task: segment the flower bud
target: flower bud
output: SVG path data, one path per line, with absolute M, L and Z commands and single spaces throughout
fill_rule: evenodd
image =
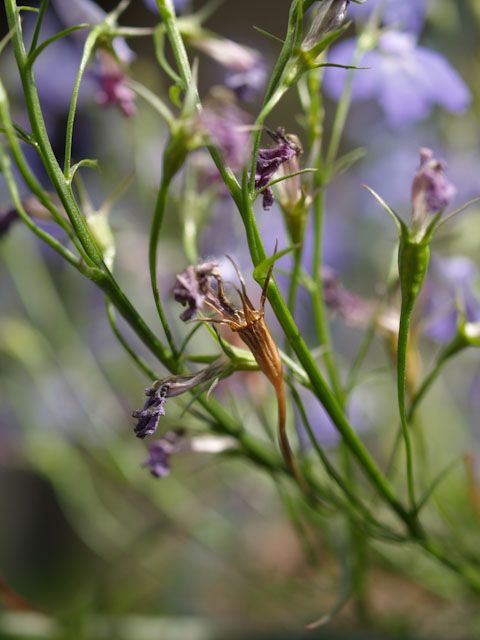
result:
M 339 28 L 345 20 L 350 0 L 323 0 L 317 10 L 307 35 L 302 43 L 301 48 L 304 51 L 309 51 L 329 33 Z
M 456 195 L 456 188 L 448 179 L 445 174 L 445 163 L 436 159 L 430 149 L 423 147 L 420 151 L 420 164 L 412 184 L 412 231 L 415 236 L 421 236 L 425 231 L 428 224 L 428 214 L 441 214 Z

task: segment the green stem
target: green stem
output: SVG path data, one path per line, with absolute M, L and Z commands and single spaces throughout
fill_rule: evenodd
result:
M 406 407 L 406 390 L 407 368 L 408 341 L 409 333 L 410 320 L 414 304 L 402 303 L 399 328 L 397 350 L 397 391 L 402 435 L 405 447 L 407 478 L 407 482 L 410 505 L 413 511 L 416 505 L 413 453 Z
M 162 305 L 158 286 L 157 265 L 157 255 L 159 239 L 167 202 L 168 192 L 172 178 L 167 177 L 164 173 L 158 193 L 150 231 L 149 248 L 149 267 L 152 292 L 159 317 L 167 340 L 174 358 L 177 358 L 177 348 L 164 310 Z
M 85 43 L 81 60 L 77 74 L 72 94 L 66 129 L 65 155 L 64 164 L 64 175 L 66 180 L 70 182 L 71 158 L 73 135 L 75 117 L 81 83 L 88 63 L 94 51 L 97 40 L 100 32 L 98 28 L 94 28 L 88 36 Z

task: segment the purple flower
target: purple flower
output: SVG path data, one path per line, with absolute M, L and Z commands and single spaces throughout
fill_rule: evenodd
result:
M 161 438 L 153 442 L 149 448 L 149 455 L 143 464 L 144 467 L 148 468 L 153 476 L 159 478 L 169 475 L 170 471 L 170 459 L 171 455 L 179 451 L 182 446 L 182 442 L 185 432 L 183 429 L 175 429 L 177 430 L 168 432 Z
M 369 69 L 355 71 L 352 86 L 352 101 L 373 99 L 377 100 L 385 114 L 388 123 L 393 127 L 402 127 L 426 118 L 436 104 L 453 113 L 460 113 L 467 108 L 471 100 L 470 91 L 460 76 L 442 55 L 425 47 L 417 46 L 415 35 L 392 30 L 380 35 L 377 49 L 366 53 L 359 63 Z M 328 95 L 337 100 L 341 97 L 347 75 L 345 71 L 337 68 L 327 68 L 325 76 L 325 89 Z M 346 65 L 351 63 L 356 44 L 355 40 L 351 39 L 343 42 L 332 49 L 329 62 Z
M 159 423 L 160 417 L 165 415 L 165 405 L 168 389 L 167 385 L 153 386 L 145 390 L 146 400 L 142 410 L 137 410 L 132 413 L 132 417 L 137 418 L 137 423 L 134 430 L 136 436 L 143 439 L 147 436 L 153 435 L 156 431 Z
M 412 218 L 413 224 L 422 225 L 425 219 L 427 214 L 433 214 L 441 212 L 447 207 L 455 196 L 457 191 L 455 186 L 449 181 L 445 174 L 445 163 L 434 158 L 433 153 L 429 148 L 422 148 L 420 151 L 420 165 L 414 178 L 412 185 Z
M 276 132 L 270 134 L 277 143 L 275 147 L 260 149 L 258 155 L 255 178 L 255 188 L 258 190 L 266 187 L 282 164 L 291 160 L 302 151 L 295 142 L 285 134 L 283 129 L 279 128 Z M 263 190 L 263 206 L 264 210 L 268 210 L 273 206 L 274 198 L 272 189 L 269 187 Z
M 424 24 L 427 9 L 426 0 L 383 0 L 382 23 L 411 32 L 418 33 L 422 30 Z M 373 11 L 378 5 L 380 0 L 369 0 L 366 4 L 360 5 L 356 4 L 352 4 L 350 11 L 351 15 L 360 19 L 367 20 Z
M 459 318 L 459 312 L 463 313 L 466 321 L 472 323 L 480 321 L 480 302 L 474 290 L 474 285 L 478 275 L 478 269 L 475 263 L 467 257 L 461 256 L 454 256 L 447 258 L 436 258 L 432 260 L 431 269 L 425 287 L 423 321 L 425 328 L 425 334 L 431 339 L 440 343 L 447 343 L 456 335 Z

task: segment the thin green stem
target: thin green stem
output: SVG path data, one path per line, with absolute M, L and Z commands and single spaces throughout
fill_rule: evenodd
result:
M 40 33 L 41 28 L 45 14 L 49 4 L 49 0 L 41 0 L 41 1 L 33 35 L 29 51 L 29 55 L 36 49 Z
M 72 94 L 69 112 L 67 122 L 66 133 L 64 167 L 64 175 L 67 181 L 70 181 L 72 145 L 73 139 L 74 123 L 80 88 L 84 73 L 95 48 L 96 42 L 99 36 L 100 31 L 98 27 L 92 30 L 86 39 L 81 60 L 77 74 Z
M 151 381 L 158 379 L 158 374 L 152 370 L 146 361 L 137 354 L 124 337 L 119 328 L 116 320 L 114 306 L 107 300 L 105 300 L 107 316 L 111 329 L 117 339 L 124 349 L 139 368 Z
M 413 452 L 406 408 L 406 388 L 407 366 L 408 342 L 410 321 L 412 310 L 412 305 L 408 305 L 402 304 L 398 337 L 397 352 L 397 389 L 398 401 L 401 425 L 401 431 L 405 447 L 407 479 L 408 492 L 411 509 L 414 510 L 416 506 Z
M 158 193 L 150 230 L 149 249 L 149 268 L 152 291 L 157 311 L 168 343 L 175 359 L 177 356 L 177 348 L 160 298 L 160 294 L 158 286 L 157 263 L 157 257 L 159 238 L 165 212 L 170 184 L 171 180 L 164 173 Z

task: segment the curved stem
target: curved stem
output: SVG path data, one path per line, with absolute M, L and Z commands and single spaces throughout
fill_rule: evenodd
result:
M 158 193 L 150 231 L 149 248 L 149 264 L 150 278 L 153 296 L 159 317 L 168 343 L 175 359 L 177 356 L 177 348 L 164 310 L 161 302 L 157 279 L 157 256 L 159 237 L 164 216 L 171 179 L 163 176 Z

